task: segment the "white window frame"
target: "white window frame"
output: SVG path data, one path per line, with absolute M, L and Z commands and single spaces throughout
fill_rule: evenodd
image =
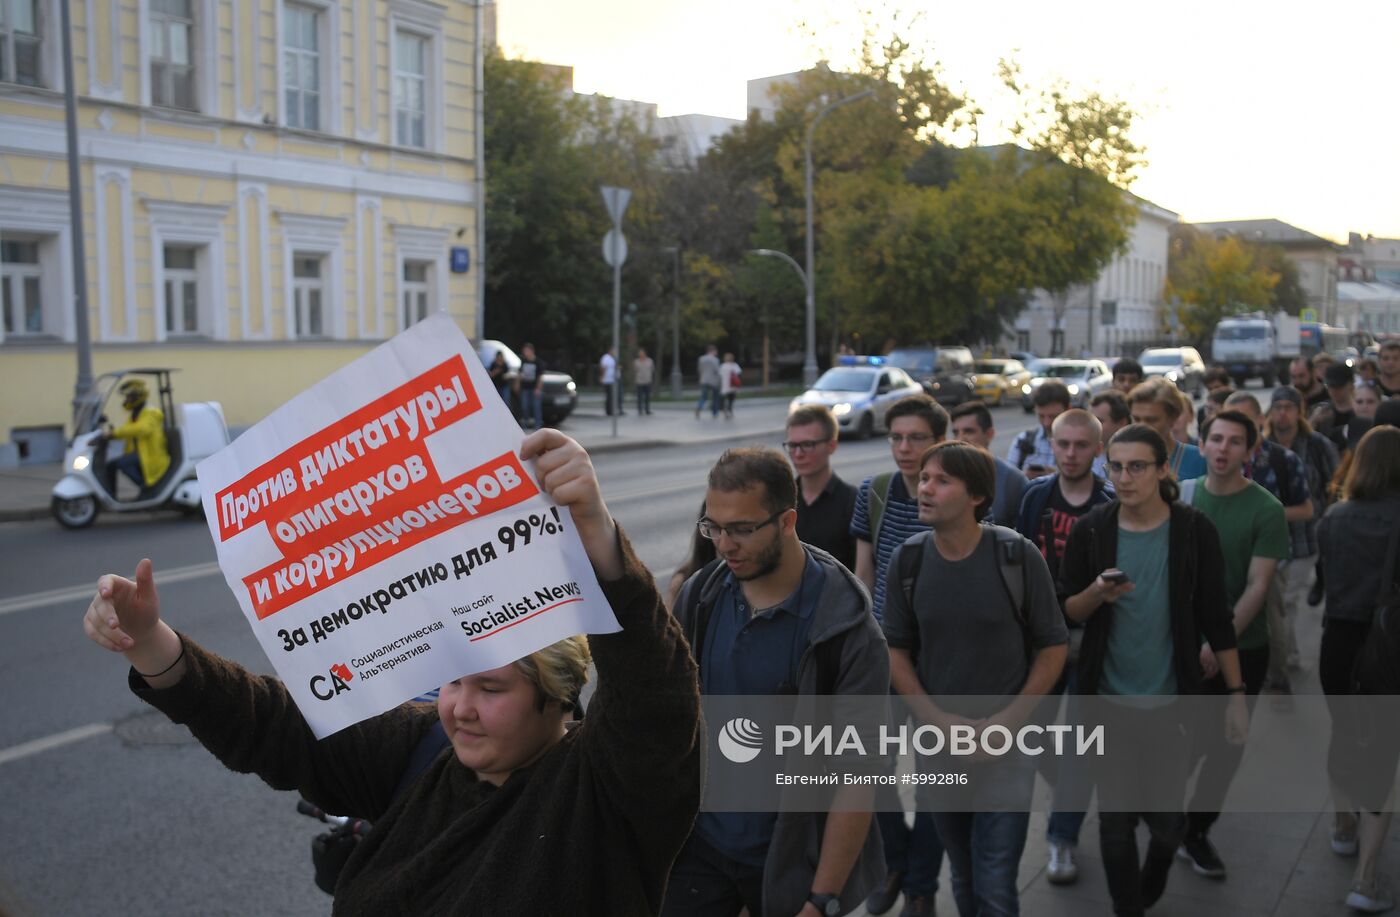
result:
M 41 240 L 40 265 L 43 276 L 40 293 L 44 311 L 44 331 L 40 334 L 20 334 L 7 337 L 0 322 L 0 344 L 8 341 L 61 340 L 71 342 L 74 338 L 74 310 L 62 304 L 75 302 L 71 254 L 67 192 L 32 189 L 0 188 L 0 238 L 16 237 Z
M 143 203 L 149 216 L 150 228 L 155 339 L 158 343 L 170 339 L 185 340 L 195 338 L 223 340 L 228 338 L 228 311 L 226 299 L 229 291 L 225 279 L 226 246 L 224 234 L 227 206 L 188 204 L 146 199 Z M 196 270 L 199 280 L 198 295 L 199 318 L 197 333 L 171 332 L 166 323 L 164 248 L 168 245 L 196 247 Z
M 0 328 L 4 327 L 5 322 L 15 318 L 14 329 L 5 333 L 17 337 L 33 338 L 44 336 L 45 317 L 44 312 L 45 294 L 44 252 L 46 237 L 37 235 L 7 234 L 0 238 L 0 252 L 5 244 L 33 245 L 35 249 L 35 259 L 34 263 L 22 262 L 5 262 L 0 253 L 0 289 L 8 289 L 11 294 L 11 305 L 16 308 L 13 317 L 0 296 Z M 31 331 L 26 328 L 28 308 L 27 281 L 32 279 L 35 283 L 39 316 L 39 330 Z
M 346 337 L 346 317 L 350 307 L 344 296 L 344 250 L 347 219 L 296 214 L 277 211 L 282 226 L 285 335 L 286 340 L 340 340 Z M 298 255 L 323 257 L 322 272 L 323 334 L 304 338 L 298 335 L 293 259 Z
M 196 112 L 213 115 L 218 113 L 218 69 L 219 59 L 216 40 L 218 31 L 217 0 L 191 0 L 194 23 L 190 52 L 195 85 L 193 92 Z M 149 108 L 153 107 L 150 65 L 154 39 L 151 23 L 151 0 L 138 0 L 141 104 Z M 159 106 L 161 112 L 180 112 L 186 110 Z
M 341 127 L 340 46 L 340 5 L 332 0 L 284 0 L 276 6 L 277 75 L 276 80 L 277 91 L 278 123 L 296 130 L 306 130 L 328 134 L 339 134 Z M 298 6 L 313 11 L 317 16 L 320 91 L 319 126 L 313 129 L 290 124 L 286 101 L 286 90 L 284 61 L 289 49 L 285 43 L 286 11 L 287 6 Z
M 444 118 L 445 99 L 443 92 L 444 67 L 443 52 L 443 21 L 448 8 L 425 0 L 390 0 L 389 35 L 388 138 L 390 145 L 407 150 L 422 150 L 426 152 L 441 152 L 445 147 Z M 394 102 L 394 81 L 398 72 L 397 38 L 400 32 L 425 40 L 424 109 L 424 147 L 414 147 L 399 143 L 397 135 L 397 112 Z
M 292 288 L 294 321 L 294 329 L 298 339 L 328 339 L 330 304 L 326 289 L 329 257 L 324 253 L 297 250 L 293 252 Z M 321 331 L 315 334 L 302 330 L 303 326 L 309 326 L 309 314 L 306 323 L 302 321 L 303 309 L 310 310 L 310 295 L 313 291 L 320 293 Z M 313 278 L 297 277 L 295 270 L 295 260 L 312 260 L 316 262 L 318 274 Z
M 448 248 L 451 232 L 448 228 L 431 228 L 396 225 L 392 230 L 395 242 L 395 332 L 403 331 L 406 327 L 403 305 L 406 288 L 404 278 L 404 262 L 429 262 L 429 293 L 428 314 L 447 309 L 448 297 Z
M 8 64 L 8 72 L 0 72 L 0 83 L 12 86 L 35 86 L 45 88 L 61 88 L 58 61 L 60 53 L 58 22 L 59 18 L 55 0 L 34 0 L 36 37 L 38 46 L 39 64 L 35 84 L 21 83 L 9 77 L 15 67 L 13 31 L 8 25 L 0 35 L 0 41 L 6 44 L 4 57 Z M 15 4 L 24 0 L 0 0 L 0 5 L 5 7 L 0 16 L 6 24 L 13 22 L 12 12 Z
M 200 306 L 204 299 L 200 273 L 200 264 L 203 246 L 168 241 L 162 248 L 162 262 L 163 276 L 161 300 L 163 306 L 162 319 L 165 323 L 167 337 L 203 337 L 200 325 Z M 181 292 L 190 284 L 194 284 L 196 308 L 194 328 L 182 327 L 176 331 L 170 318 L 179 315 L 183 326 L 184 298 L 181 294 L 173 304 L 169 296 L 172 284 L 176 284 Z M 194 263 L 192 268 L 171 268 L 166 262 L 167 252 L 172 249 L 183 249 L 192 252 Z
M 425 271 L 425 277 L 423 281 L 410 280 L 406 276 L 400 278 L 400 300 L 399 307 L 402 311 L 401 322 L 406 328 L 421 321 L 435 311 L 436 300 L 434 288 L 435 268 L 434 262 L 402 257 L 399 268 L 405 273 L 410 265 L 421 265 Z M 409 321 L 410 297 L 422 297 L 424 308 L 422 315 Z

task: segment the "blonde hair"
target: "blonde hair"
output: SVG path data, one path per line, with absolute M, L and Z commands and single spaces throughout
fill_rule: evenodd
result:
M 1183 412 L 1183 405 L 1178 387 L 1159 376 L 1140 383 L 1131 390 L 1127 397 L 1129 405 L 1140 403 L 1157 403 L 1175 421 Z
M 580 692 L 588 680 L 588 670 L 591 660 L 591 653 L 586 635 L 576 635 L 564 639 L 521 658 L 513 664 L 535 686 L 539 696 L 538 708 L 542 709 L 547 701 L 557 701 L 567 710 L 575 708 Z

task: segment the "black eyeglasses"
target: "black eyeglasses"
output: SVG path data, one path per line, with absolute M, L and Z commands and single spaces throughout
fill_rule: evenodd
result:
M 760 529 L 771 524 L 781 516 L 787 510 L 780 510 L 761 522 L 755 523 L 741 522 L 723 526 L 717 524 L 706 518 L 700 519 L 697 523 L 697 529 L 702 536 L 710 540 L 715 540 L 723 533 L 733 540 L 741 541 L 753 536 Z
M 1121 476 L 1125 473 L 1131 477 L 1137 477 L 1145 473 L 1148 469 L 1156 467 L 1162 463 L 1137 460 L 1124 463 L 1122 462 L 1110 461 L 1105 464 L 1110 476 Z
M 785 441 L 782 445 L 788 452 L 795 453 L 805 453 L 810 452 L 825 444 L 826 441 L 818 440 L 807 440 L 803 441 Z

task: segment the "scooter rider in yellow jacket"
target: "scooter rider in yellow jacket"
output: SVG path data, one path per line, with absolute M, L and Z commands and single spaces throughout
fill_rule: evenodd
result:
M 131 379 L 120 384 L 119 389 L 123 396 L 123 407 L 130 412 L 131 421 L 115 428 L 108 425 L 106 436 L 123 440 L 126 444 L 123 455 L 106 465 L 108 491 L 116 497 L 117 471 L 122 472 L 142 490 L 158 482 L 169 467 L 170 459 L 165 432 L 163 411 L 147 404 L 149 393 L 146 384 L 141 380 Z

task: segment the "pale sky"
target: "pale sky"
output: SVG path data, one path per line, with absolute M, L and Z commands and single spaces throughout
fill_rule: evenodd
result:
M 1056 3 L 1015 0 L 976 4 L 931 1 L 908 6 L 924 14 L 906 33 L 930 49 L 950 85 L 969 94 L 991 116 L 983 120 L 981 142 L 997 142 L 992 125 L 1007 106 L 995 77 L 998 58 L 1014 55 L 1027 79 L 1040 85 L 1057 78 L 1126 99 L 1143 115 L 1132 136 L 1147 148 L 1148 163 L 1131 190 L 1192 222 L 1273 217 L 1342 242 L 1350 231 L 1400 239 L 1400 73 L 1394 66 L 1400 29 L 1400 1 L 1372 0 L 1320 5 L 1236 0 L 1185 0 L 1171 5 L 1095 0 Z M 574 67 L 575 90 L 658 103 L 660 116 L 697 112 L 736 118 L 745 116 L 746 80 L 804 69 L 825 55 L 838 70 L 859 45 L 860 23 L 848 11 L 856 4 L 809 0 L 603 0 L 567 4 L 554 0 L 498 0 L 498 41 L 506 53 Z M 798 29 L 805 17 L 816 37 Z

